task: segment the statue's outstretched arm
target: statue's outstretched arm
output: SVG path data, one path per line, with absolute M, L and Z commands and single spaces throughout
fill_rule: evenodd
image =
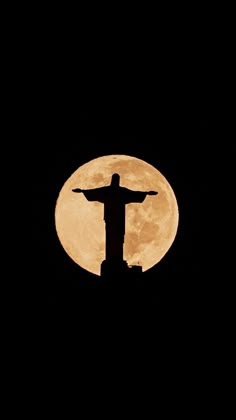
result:
M 74 192 L 75 192 L 79 193 L 85 191 L 79 188 L 76 188 L 71 190 Z
M 145 194 L 150 195 L 156 195 L 159 193 L 155 191 L 150 191 Z
M 79 193 L 83 193 L 87 200 L 90 201 L 98 201 L 102 203 L 104 203 L 105 191 L 107 187 L 101 187 L 99 188 L 89 189 L 85 189 L 75 188 L 71 190 L 74 192 Z

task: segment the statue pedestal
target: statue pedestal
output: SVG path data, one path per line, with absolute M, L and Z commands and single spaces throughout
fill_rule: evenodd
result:
M 104 260 L 101 265 L 101 277 L 106 280 L 110 281 L 105 283 L 110 283 L 111 287 L 113 285 L 127 285 L 130 279 L 136 280 L 139 279 L 142 273 L 142 267 L 140 266 L 128 266 L 127 262 L 123 260 L 119 261 L 112 261 Z

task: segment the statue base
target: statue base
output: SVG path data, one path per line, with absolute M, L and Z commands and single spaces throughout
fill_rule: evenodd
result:
M 142 267 L 140 266 L 133 265 L 129 266 L 126 261 L 122 260 L 123 261 L 114 261 L 104 260 L 101 265 L 101 277 L 107 279 L 109 279 L 113 284 L 114 280 L 117 283 L 124 284 L 124 281 L 128 279 L 135 279 L 139 278 L 142 273 Z

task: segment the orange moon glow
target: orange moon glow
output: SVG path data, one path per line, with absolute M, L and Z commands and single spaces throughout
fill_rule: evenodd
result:
M 58 197 L 55 210 L 55 224 L 58 237 L 64 249 L 74 262 L 84 269 L 100 276 L 100 266 L 105 257 L 105 236 L 104 207 L 102 203 L 96 202 L 89 202 L 82 193 L 74 193 L 71 189 L 78 188 L 84 189 L 95 188 L 110 185 L 112 174 L 117 172 L 120 176 L 120 185 L 133 190 L 146 191 L 154 190 L 159 193 L 154 196 L 147 195 L 143 203 L 133 203 L 126 205 L 126 226 L 124 246 L 124 258 L 129 265 L 141 265 L 144 272 L 159 262 L 171 247 L 177 232 L 179 217 L 177 201 L 173 190 L 165 177 L 154 167 L 148 163 L 135 157 L 124 155 L 106 155 L 92 160 L 79 167 L 68 179 L 63 185 Z

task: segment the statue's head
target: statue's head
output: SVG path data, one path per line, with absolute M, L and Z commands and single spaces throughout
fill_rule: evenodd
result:
M 118 187 L 120 183 L 120 175 L 116 173 L 112 175 L 111 184 L 109 185 L 113 186 Z

